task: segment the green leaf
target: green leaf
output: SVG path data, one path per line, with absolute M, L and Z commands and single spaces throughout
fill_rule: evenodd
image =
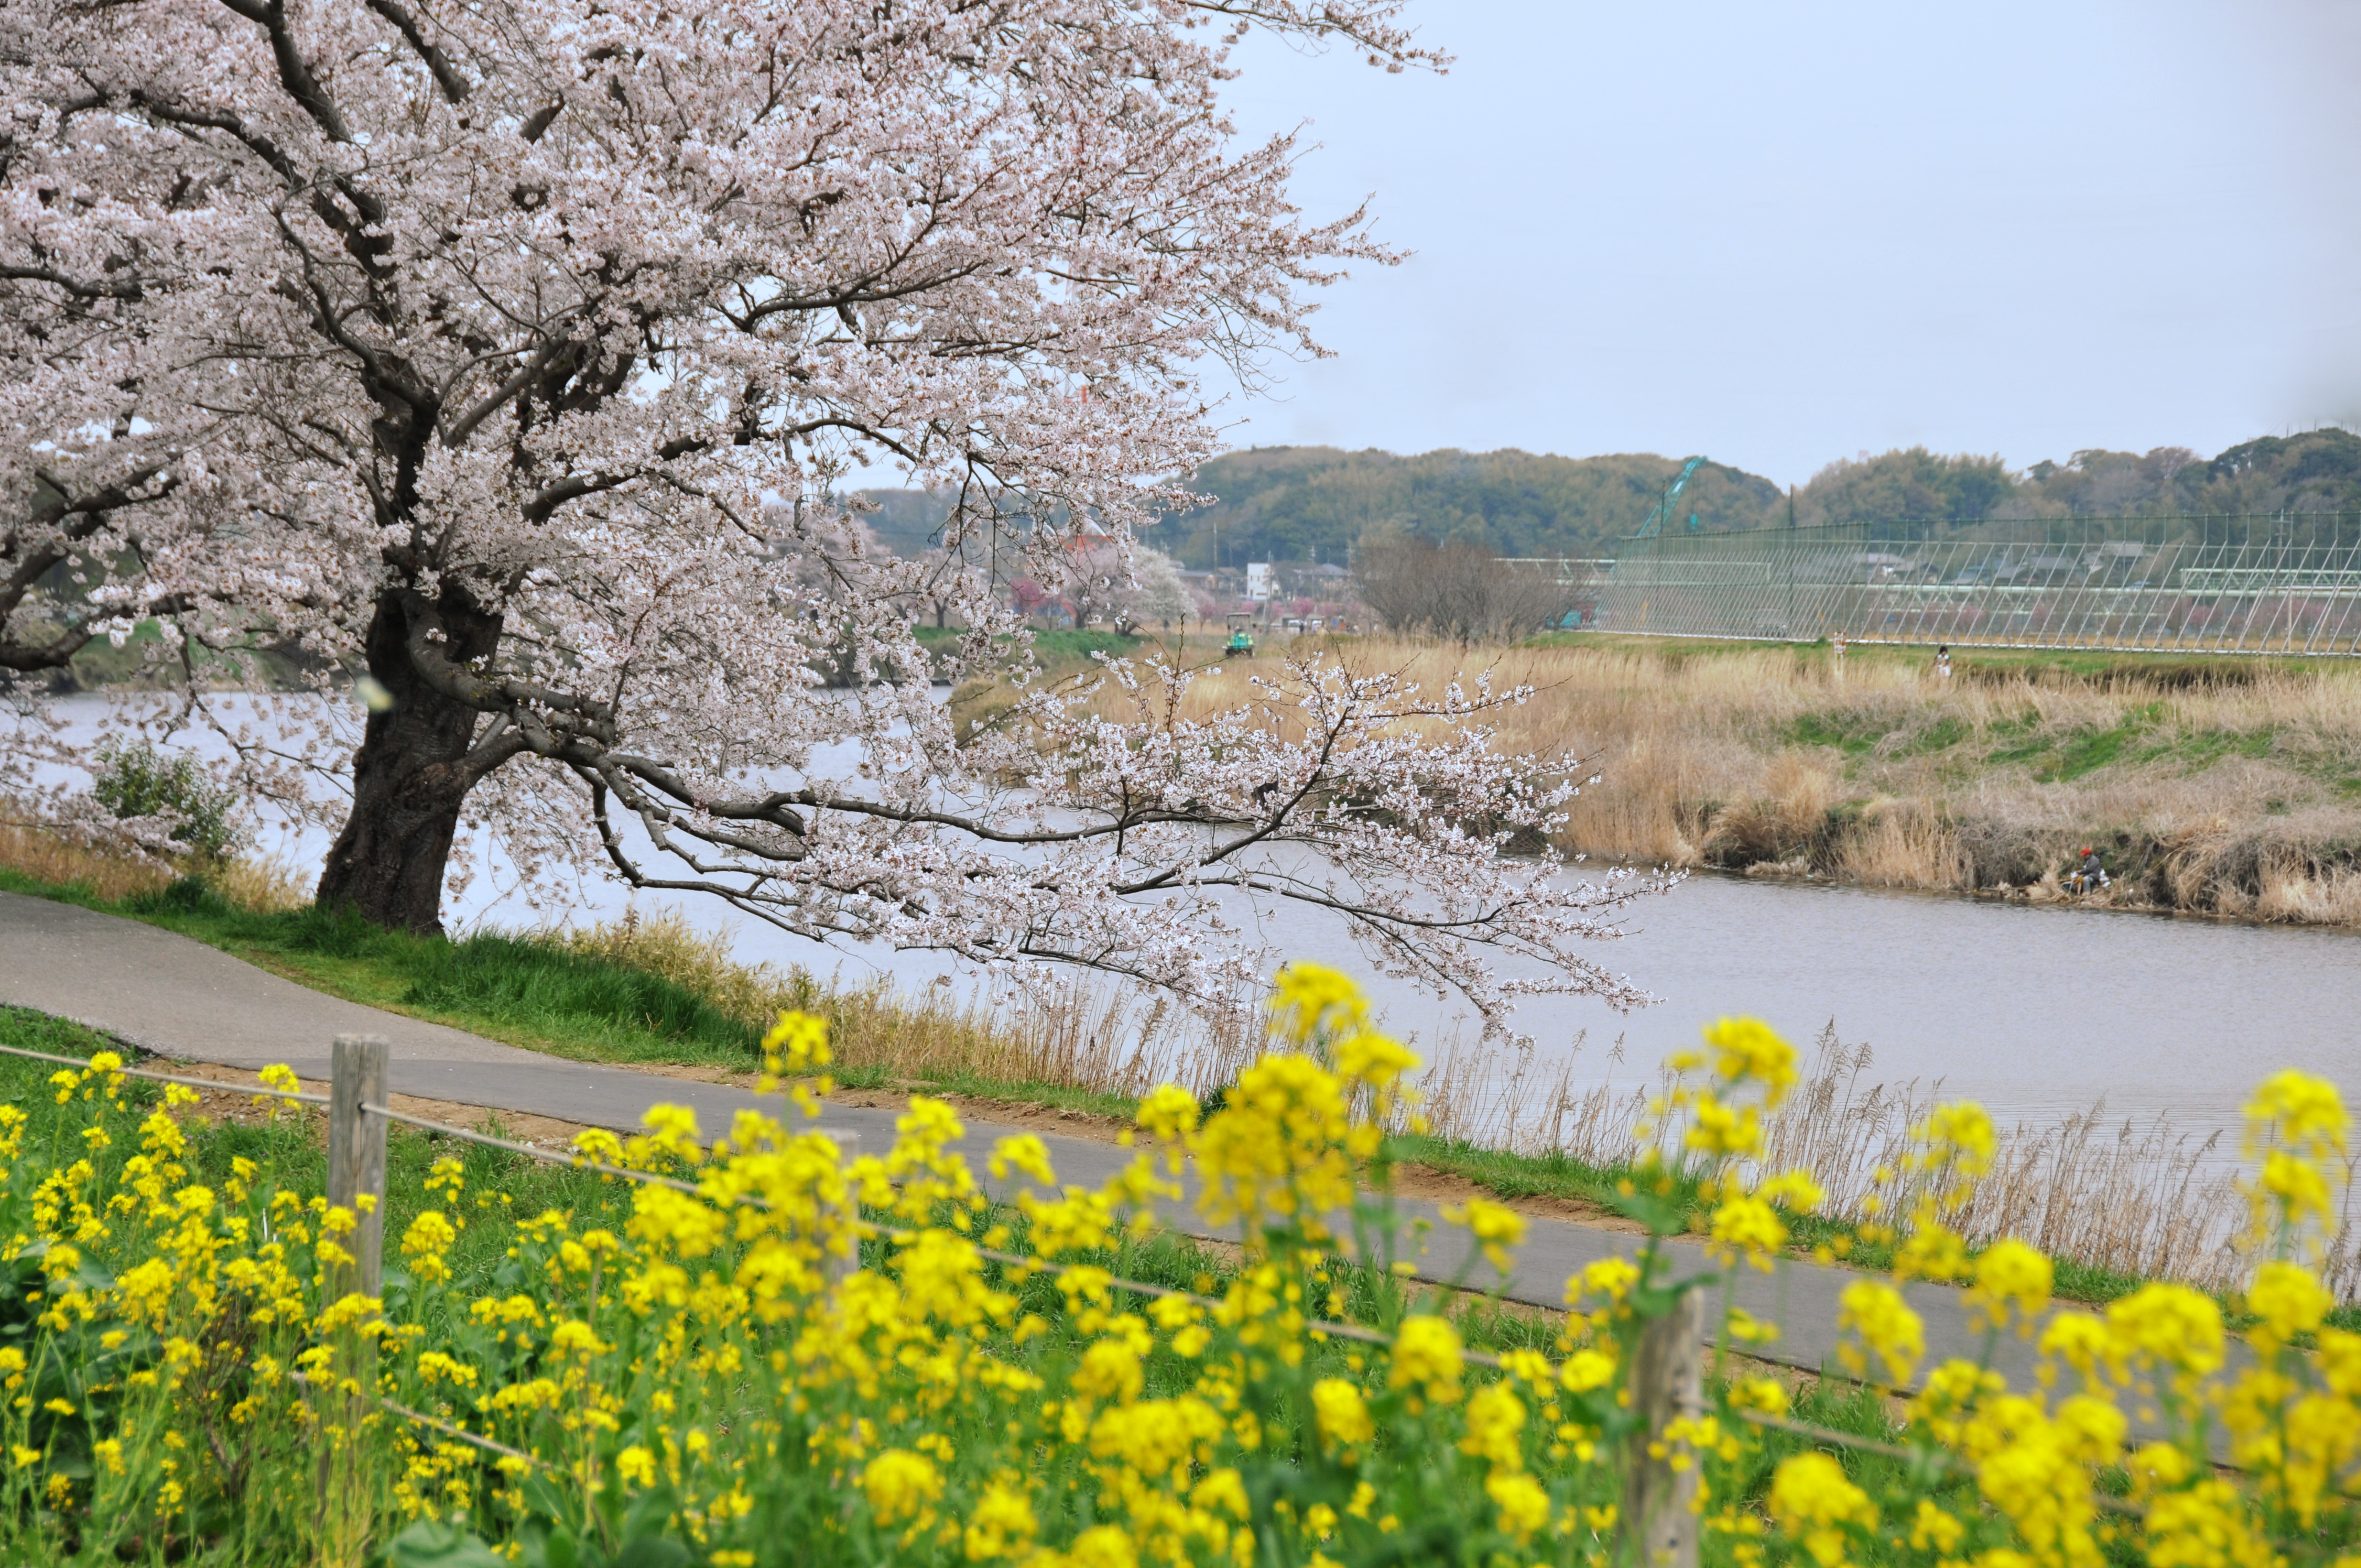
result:
M 386 1557 L 390 1568 L 509 1568 L 507 1559 L 469 1532 L 441 1521 L 421 1520 L 403 1530 L 388 1544 Z
M 553 1527 L 545 1517 L 536 1517 L 525 1520 L 517 1536 L 522 1568 L 579 1568 L 580 1555 L 574 1537 L 564 1530 Z
M 612 1568 L 686 1568 L 694 1560 L 691 1552 L 680 1542 L 669 1538 L 642 1538 L 630 1542 L 612 1560 Z
M 642 1493 L 634 1498 L 621 1526 L 620 1534 L 627 1542 L 662 1536 L 678 1508 L 677 1498 L 670 1486 L 657 1486 Z

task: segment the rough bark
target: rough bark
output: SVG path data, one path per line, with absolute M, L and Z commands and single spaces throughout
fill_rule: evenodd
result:
M 315 896 L 323 906 L 349 906 L 379 926 L 427 934 L 441 933 L 440 901 L 447 861 L 465 797 L 480 776 L 466 758 L 482 714 L 436 690 L 422 677 L 408 656 L 409 620 L 397 598 L 387 594 L 376 606 L 366 645 L 368 671 L 392 698 L 390 707 L 370 714 L 355 763 L 353 808 L 328 857 Z M 459 664 L 489 656 L 498 645 L 500 618 L 451 603 L 448 596 L 436 609 L 450 637 L 449 654 Z

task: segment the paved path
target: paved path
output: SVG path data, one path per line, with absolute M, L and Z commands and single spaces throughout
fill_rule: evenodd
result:
M 621 1130 L 632 1128 L 653 1101 L 692 1105 L 708 1133 L 725 1127 L 740 1106 L 778 1107 L 741 1090 L 556 1058 L 329 996 L 265 971 L 210 947 L 148 925 L 50 901 L 0 893 L 0 1002 L 71 1019 L 162 1057 L 253 1069 L 283 1062 L 303 1078 L 327 1078 L 331 1038 L 339 1034 L 380 1034 L 391 1042 L 390 1086 L 395 1092 Z M 1740 1306 L 1783 1329 L 1780 1342 L 1750 1353 L 1816 1371 L 1833 1354 L 1839 1295 L 1856 1273 L 1789 1261 L 1768 1274 L 1745 1270 L 1735 1288 Z M 1518 1301 L 1559 1307 L 1567 1277 L 1596 1259 L 1634 1250 L 1638 1237 L 1599 1227 L 1534 1218 L 1504 1294 Z M 1926 1321 L 1929 1361 L 1985 1354 L 1985 1336 L 1971 1332 L 1958 1290 L 1916 1284 L 1907 1293 Z M 1061 1179 L 1095 1186 L 1122 1167 L 1129 1152 L 1102 1142 L 1044 1135 Z M 1466 1239 L 1428 1202 L 1403 1201 L 1406 1218 L 1431 1223 L 1418 1269 L 1427 1278 L 1450 1279 L 1466 1261 Z M 859 1135 L 864 1149 L 881 1151 L 892 1143 L 894 1112 L 830 1106 L 822 1126 Z M 2020 1387 L 2031 1377 L 2030 1349 L 2011 1335 L 1993 1348 L 1993 1364 Z M 970 1121 L 962 1150 L 982 1179 L 993 1142 L 1016 1130 Z M 1183 1201 L 1166 1216 L 1178 1229 L 1212 1235 Z M 1686 1272 L 1709 1267 L 1698 1247 L 1675 1246 Z M 1468 1277 L 1488 1284 L 1489 1269 L 1479 1262 Z

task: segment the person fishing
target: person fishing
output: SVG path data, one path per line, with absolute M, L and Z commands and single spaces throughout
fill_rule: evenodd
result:
M 2093 888 L 2105 888 L 2109 883 L 2108 876 L 2094 848 L 2086 846 L 2081 849 L 2080 862 L 2072 877 L 2073 890 L 2077 894 L 2086 893 Z

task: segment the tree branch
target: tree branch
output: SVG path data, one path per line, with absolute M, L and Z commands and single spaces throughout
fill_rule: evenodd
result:
M 456 105 L 465 100 L 472 89 L 436 45 L 427 38 L 417 18 L 396 0 L 365 0 L 370 9 L 395 27 L 433 75 L 446 102 Z

